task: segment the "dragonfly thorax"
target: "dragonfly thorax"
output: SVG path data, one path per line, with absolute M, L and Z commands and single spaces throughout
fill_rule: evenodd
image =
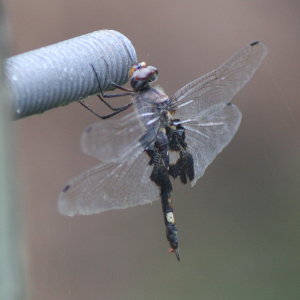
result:
M 160 127 L 162 128 L 166 128 L 168 126 L 172 126 L 173 120 L 172 114 L 171 114 L 169 110 L 165 109 L 162 109 L 160 112 Z

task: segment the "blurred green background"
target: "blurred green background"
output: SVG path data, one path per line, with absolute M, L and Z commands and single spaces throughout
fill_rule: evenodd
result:
M 95 117 L 76 103 L 12 123 L 17 133 L 17 162 L 24 214 L 28 268 L 28 281 L 31 286 L 31 299 L 56 300 L 75 299 L 154 299 L 265 300 L 300 299 L 300 183 L 300 2 L 296 0 L 262 0 L 148 1 L 126 0 L 122 1 L 70 0 L 4 0 L 9 27 L 11 56 L 99 29 L 115 29 L 129 37 L 135 46 L 139 59 L 158 67 L 160 72 L 159 84 L 171 95 L 186 83 L 218 66 L 238 49 L 255 40 L 263 40 L 270 52 L 251 82 L 234 98 L 243 114 L 241 127 L 232 142 L 217 158 L 194 188 L 176 185 L 173 198 L 179 233 L 182 262 L 178 263 L 173 255 L 168 255 L 160 203 L 97 215 L 71 218 L 60 216 L 57 210 L 57 198 L 60 190 L 69 179 L 98 162 L 80 153 L 79 140 L 81 133 L 87 125 L 95 121 Z M 105 108 L 99 107 L 99 112 L 104 112 Z

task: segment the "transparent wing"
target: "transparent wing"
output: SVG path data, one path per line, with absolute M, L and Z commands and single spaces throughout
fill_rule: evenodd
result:
M 113 118 L 108 120 L 102 120 L 87 127 L 81 137 L 81 150 L 87 155 L 94 157 L 103 162 L 119 162 L 124 160 L 130 153 L 134 153 L 140 146 L 139 139 L 146 133 L 146 129 L 138 116 L 136 111 L 134 111 L 118 119 Z
M 212 109 L 210 113 L 204 116 L 192 119 L 183 125 L 186 129 L 186 142 L 188 146 L 187 150 L 192 154 L 194 161 L 194 167 L 195 177 L 191 184 L 194 185 L 199 178 L 203 175 L 207 167 L 231 140 L 235 134 L 240 124 L 241 118 L 241 114 L 238 108 L 233 104 L 223 104 L 223 106 L 217 105 Z
M 216 104 L 229 103 L 233 97 L 250 79 L 260 65 L 267 52 L 266 46 L 260 42 L 254 42 L 237 52 L 218 68 L 207 74 L 191 82 L 182 88 L 171 98 L 172 102 L 172 106 L 176 109 L 175 117 L 183 120 L 204 115 L 213 108 L 217 108 Z
M 148 165 L 149 158 L 141 146 L 134 155 L 124 163 L 102 163 L 80 175 L 69 182 L 60 194 L 58 204 L 60 213 L 66 215 L 72 216 L 78 214 L 89 215 L 115 209 L 121 209 L 146 204 L 158 199 L 159 193 L 158 189 L 153 182 L 149 179 L 152 167 Z
M 261 63 L 267 52 L 266 46 L 260 42 L 254 42 L 238 51 L 223 64 L 215 70 L 193 81 L 182 88 L 171 98 L 172 106 L 175 110 L 175 117 L 181 120 L 186 130 L 186 141 L 188 145 L 188 150 L 193 156 L 194 160 L 195 176 L 192 185 L 203 175 L 206 168 L 231 140 L 238 129 L 241 119 L 241 113 L 235 105 L 229 103 L 233 97 L 251 78 Z

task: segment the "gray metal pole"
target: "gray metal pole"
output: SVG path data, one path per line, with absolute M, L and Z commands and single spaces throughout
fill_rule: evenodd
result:
M 23 261 L 25 257 L 22 232 L 22 218 L 20 200 L 17 193 L 18 183 L 15 174 L 13 161 L 12 132 L 9 115 L 11 102 L 9 96 L 6 81 L 4 77 L 4 59 L 8 52 L 7 50 L 6 27 L 2 3 L 0 0 L 0 299 L 11 300 L 23 300 L 27 299 L 24 287 L 25 276 L 23 268 Z
M 121 85 L 127 81 L 128 71 L 131 65 L 137 61 L 135 49 L 130 41 L 123 35 L 117 31 L 109 30 L 100 30 L 52 45 L 35 50 L 9 58 L 6 62 L 6 75 L 9 83 L 13 98 L 13 102 L 14 118 L 20 118 L 34 114 L 41 113 L 47 110 L 58 106 L 65 105 L 73 101 L 79 100 L 99 91 L 99 87 L 94 73 L 91 67 L 92 64 L 99 77 L 102 90 L 106 90 L 111 89 L 110 84 L 111 81 Z

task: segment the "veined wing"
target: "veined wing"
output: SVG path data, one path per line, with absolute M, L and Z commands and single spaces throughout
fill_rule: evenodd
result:
M 192 154 L 194 161 L 194 170 L 195 176 L 192 185 L 194 185 L 199 178 L 203 175 L 207 167 L 231 140 L 235 134 L 240 124 L 241 118 L 241 114 L 238 108 L 233 104 L 223 104 L 222 108 L 219 104 L 212 108 L 211 112 L 204 116 L 192 119 L 182 125 L 186 128 L 185 140 L 187 144 L 187 150 Z
M 141 147 L 141 143 L 138 141 L 146 134 L 146 129 L 136 111 L 136 110 L 118 119 L 101 120 L 101 121 L 88 126 L 81 136 L 81 150 L 87 155 L 94 157 L 103 162 L 121 162 L 134 153 Z
M 158 189 L 150 179 L 152 168 L 149 164 L 149 158 L 141 146 L 129 160 L 118 163 L 109 162 L 102 163 L 83 173 L 69 182 L 60 194 L 58 204 L 60 213 L 66 215 L 73 216 L 78 214 L 89 215 L 115 209 L 121 209 L 149 203 L 158 199 L 159 193 Z
M 254 42 L 238 51 L 223 64 L 215 70 L 193 81 L 182 88 L 172 97 L 172 105 L 175 109 L 175 118 L 179 118 L 186 129 L 186 141 L 188 146 L 188 150 L 192 155 L 194 159 L 195 176 L 192 185 L 203 175 L 206 168 L 231 140 L 238 129 L 241 119 L 241 114 L 238 108 L 230 102 L 233 97 L 251 78 L 261 63 L 267 52 L 266 46 L 260 42 Z
M 221 107 L 226 103 L 230 102 L 233 97 L 251 78 L 268 52 L 266 46 L 261 42 L 254 42 L 238 51 L 223 64 L 216 69 L 205 75 L 189 83 L 178 91 L 171 99 L 172 101 L 172 105 L 176 110 L 175 117 L 183 120 L 195 117 L 204 116 L 214 108 L 218 110 L 218 103 Z
M 144 113 L 138 112 L 135 107 L 134 111 L 118 119 L 112 119 L 98 122 L 89 126 L 82 135 L 81 140 L 81 147 L 83 152 L 88 155 L 95 157 L 102 162 L 73 179 L 68 183 L 60 194 L 58 204 L 60 213 L 72 216 L 78 214 L 91 214 L 98 213 L 109 210 L 126 208 L 149 203 L 158 199 L 159 193 L 158 189 L 150 179 L 152 168 L 149 164 L 150 159 L 144 151 L 146 146 L 155 138 L 159 125 L 159 121 L 155 114 Z M 148 118 L 150 123 L 149 126 L 143 123 L 143 118 Z

